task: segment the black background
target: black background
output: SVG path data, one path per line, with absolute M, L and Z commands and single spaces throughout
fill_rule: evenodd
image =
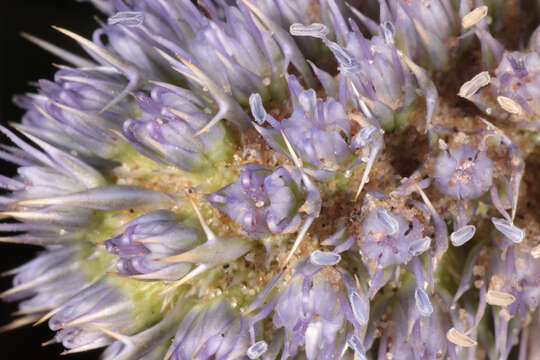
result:
M 9 122 L 19 121 L 22 111 L 12 104 L 11 99 L 13 95 L 35 90 L 29 82 L 44 78 L 51 79 L 55 71 L 52 63 L 62 61 L 20 37 L 19 33 L 24 31 L 78 53 L 83 54 L 73 41 L 51 29 L 51 24 L 64 27 L 89 38 L 96 25 L 95 16 L 104 17 L 89 3 L 79 3 L 73 0 L 0 0 L 0 122 L 4 125 Z M 0 334 L 0 360 L 21 359 L 97 359 L 99 352 L 59 356 L 63 348 L 59 345 L 43 347 L 40 345 L 54 336 L 46 324 L 33 328 L 31 326 Z M 0 273 L 11 269 L 33 258 L 37 248 L 4 244 L 0 244 Z M 0 326 L 11 321 L 11 313 L 17 310 L 17 305 L 0 301 Z M 16 169 L 8 163 L 0 162 L 0 173 L 12 175 Z M 0 277 L 0 292 L 11 287 L 11 277 Z M 6 139 L 2 136 L 0 141 L 5 143 Z

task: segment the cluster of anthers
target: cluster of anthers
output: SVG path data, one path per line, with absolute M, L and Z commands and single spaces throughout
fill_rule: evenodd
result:
M 39 80 L 37 93 L 14 97 L 16 104 L 27 110 L 21 122 L 0 130 L 12 144 L 1 145 L 0 158 L 19 166 L 15 178 L 0 176 L 0 209 L 2 242 L 38 245 L 44 248 L 32 261 L 12 271 L 14 286 L 0 295 L 3 300 L 19 302 L 18 318 L 1 330 L 47 321 L 56 334 L 48 343 L 62 343 L 66 354 L 105 347 L 102 359 L 224 360 L 229 359 L 484 359 L 537 359 L 540 355 L 540 248 L 540 203 L 534 166 L 540 142 L 540 29 L 532 33 L 530 44 L 517 50 L 499 39 L 512 32 L 516 23 L 536 16 L 513 0 L 373 0 L 346 2 L 339 0 L 175 0 L 91 0 L 105 15 L 90 40 L 62 28 L 55 28 L 80 44 L 88 56 L 79 56 L 31 35 L 23 36 L 61 58 L 54 80 Z

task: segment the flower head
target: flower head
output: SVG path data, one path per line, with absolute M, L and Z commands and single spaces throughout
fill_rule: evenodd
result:
M 103 360 L 165 359 L 178 360 L 278 359 L 407 359 L 537 358 L 537 348 L 529 343 L 538 332 L 540 233 L 534 176 L 538 131 L 536 83 L 540 29 L 534 32 L 528 49 L 512 52 L 503 48 L 523 36 L 528 20 L 515 27 L 523 9 L 500 0 L 475 1 L 425 0 L 366 1 L 318 0 L 90 0 L 105 14 L 89 39 L 66 29 L 54 28 L 77 42 L 88 55 L 79 56 L 31 35 L 24 36 L 62 59 L 53 80 L 39 80 L 37 93 L 15 97 L 15 102 L 27 112 L 15 131 L 0 127 L 10 144 L 0 144 L 0 158 L 18 166 L 15 177 L 0 176 L 0 242 L 30 244 L 44 247 L 32 261 L 5 274 L 13 276 L 13 288 L 0 293 L 0 299 L 20 302 L 16 320 L 0 328 L 0 332 L 31 323 L 47 323 L 57 333 L 48 343 L 62 343 L 66 354 L 104 347 Z M 480 66 L 485 68 L 459 89 L 458 96 L 472 101 L 490 116 L 492 123 L 454 96 L 463 77 Z

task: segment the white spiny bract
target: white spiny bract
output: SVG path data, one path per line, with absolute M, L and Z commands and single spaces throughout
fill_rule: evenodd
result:
M 540 96 L 540 29 L 533 32 L 527 49 L 507 45 L 515 30 L 523 37 L 524 27 L 511 22 L 535 17 L 512 1 L 390 0 L 351 1 L 331 0 L 91 0 L 104 14 L 90 40 L 63 28 L 55 28 L 80 44 L 88 56 L 78 56 L 27 33 L 22 36 L 61 58 L 53 80 L 38 80 L 38 92 L 15 97 L 14 102 L 26 111 L 22 121 L 0 129 L 5 136 L 0 158 L 19 166 L 15 177 L 0 176 L 1 242 L 37 245 L 44 248 L 32 261 L 5 273 L 13 276 L 13 287 L 0 294 L 0 299 L 19 302 L 18 318 L 0 328 L 1 332 L 34 323 L 47 323 L 57 334 L 46 343 L 61 343 L 69 354 L 103 347 L 102 360 L 179 360 L 280 359 L 335 360 L 536 359 L 540 354 L 537 338 L 540 333 L 540 201 L 537 197 Z M 485 115 L 468 105 L 471 100 Z

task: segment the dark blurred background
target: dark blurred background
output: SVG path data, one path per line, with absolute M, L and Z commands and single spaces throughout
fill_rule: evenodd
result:
M 78 2 L 74 0 L 16 0 L 12 1 L 2 0 L 0 4 L 0 121 L 2 125 L 19 120 L 24 113 L 12 104 L 11 98 L 14 94 L 35 91 L 31 82 L 43 78 L 51 79 L 55 71 L 52 63 L 62 61 L 20 37 L 20 32 L 27 32 L 78 53 L 83 54 L 73 41 L 51 29 L 51 24 L 64 27 L 89 38 L 96 25 L 94 16 L 102 16 L 91 4 Z M 40 345 L 54 336 L 45 323 L 44 324 L 34 328 L 30 326 L 0 334 L 0 360 L 21 359 L 97 359 L 99 352 L 61 356 L 62 347 L 58 345 L 44 347 Z M 4 244 L 0 244 L 0 273 L 20 265 L 33 258 L 37 248 Z M 17 310 L 17 305 L 0 301 L 0 327 L 12 321 L 11 314 Z M 16 169 L 11 164 L 0 161 L 0 174 L 12 176 Z M 10 288 L 12 279 L 8 277 L 0 277 L 0 292 Z M 0 142 L 6 143 L 6 138 L 2 136 Z

